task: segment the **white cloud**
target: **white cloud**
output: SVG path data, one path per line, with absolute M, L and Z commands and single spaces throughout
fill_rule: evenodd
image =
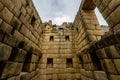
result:
M 75 15 L 76 15 L 79 8 L 80 4 L 82 0 L 33 0 L 33 1 L 38 12 L 43 22 L 45 22 L 51 20 L 52 20 L 53 23 L 60 24 L 63 22 L 69 22 L 74 21 Z M 99 22 L 101 25 L 105 24 L 105 25 L 107 24 L 104 19 L 103 19 L 101 15 L 97 9 L 95 9 L 96 14 L 98 18 Z
M 76 14 L 79 8 L 80 2 L 82 0 L 33 0 L 33 1 L 38 12 L 43 22 L 46 21 L 52 20 L 53 23 L 60 24 L 63 22 L 67 22 L 71 21 L 69 22 L 73 21 Z
M 54 18 L 53 20 L 53 24 L 61 25 L 63 22 L 72 22 L 72 19 L 69 15 L 63 14 L 61 15 L 60 15 Z

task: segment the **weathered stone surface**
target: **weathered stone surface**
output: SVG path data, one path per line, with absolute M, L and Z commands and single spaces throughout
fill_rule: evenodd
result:
M 2 10 L 4 6 L 3 5 L 0 1 L 0 12 Z
M 104 60 L 105 62 L 104 66 L 107 71 L 107 72 L 116 74 L 117 72 L 117 71 L 113 62 L 111 61 L 113 60 L 107 59 Z
M 96 80 L 108 80 L 107 77 L 106 73 L 103 71 L 94 71 L 95 77 Z
M 17 62 L 5 62 L 4 64 L 4 61 L 2 65 L 3 69 L 2 71 L 3 71 L 1 75 L 0 79 L 3 79 L 7 77 L 11 77 L 15 75 L 14 73 L 18 64 Z
M 11 53 L 12 48 L 11 47 L 4 44 L 0 42 L 0 61 L 3 61 L 8 60 L 9 57 Z
M 21 5 L 21 0 L 11 0 L 15 6 L 18 10 L 21 8 L 22 4 Z
M 9 33 L 11 33 L 12 29 L 12 27 L 8 24 L 6 22 L 2 22 L 0 26 L 0 30 L 1 29 L 6 32 Z
M 114 63 L 117 69 L 117 70 L 119 73 L 120 75 L 120 59 L 114 59 Z
M 12 10 L 14 7 L 14 5 L 11 0 L 5 0 L 7 1 L 1 0 L 2 3 L 10 10 Z
M 19 29 L 21 25 L 21 23 L 19 19 L 15 17 L 14 17 L 11 22 L 12 27 L 15 29 L 19 30 Z
M 11 35 L 8 34 L 4 34 L 4 37 L 3 42 L 10 46 L 17 46 L 19 42 L 18 40 Z
M 1 18 L 7 22 L 8 23 L 10 23 L 11 19 L 12 19 L 13 15 L 7 8 L 4 8 L 0 13 L 0 18 Z M 2 0 L 2 1 L 3 1 L 4 0 Z
M 113 80 L 120 80 L 120 76 L 118 75 L 110 75 L 110 79 Z

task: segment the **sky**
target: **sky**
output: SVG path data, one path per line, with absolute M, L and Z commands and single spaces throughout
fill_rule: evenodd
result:
M 76 15 L 80 5 L 81 1 L 82 0 L 33 0 L 33 2 L 38 12 L 38 13 L 40 16 L 42 20 L 42 22 L 49 22 L 47 21 L 52 20 L 52 23 L 55 24 L 60 25 L 64 22 L 73 22 L 75 17 L 75 15 Z M 95 12 L 99 20 L 98 20 L 101 26 L 102 25 L 107 25 L 107 24 L 103 18 L 102 17 L 98 10 L 99 9 L 95 9 Z

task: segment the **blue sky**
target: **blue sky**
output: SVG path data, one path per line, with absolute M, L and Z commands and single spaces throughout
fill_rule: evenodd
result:
M 33 0 L 35 6 L 43 22 L 47 21 L 52 20 L 53 24 L 61 25 L 63 22 L 73 22 L 75 17 L 75 15 L 76 15 L 80 5 L 81 1 L 82 0 Z M 95 11 L 97 15 L 98 19 L 99 17 L 99 22 L 101 25 L 105 25 L 106 23 L 103 19 L 98 10 L 96 9 Z

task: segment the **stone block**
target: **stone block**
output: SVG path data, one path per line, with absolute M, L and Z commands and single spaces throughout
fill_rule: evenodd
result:
M 54 58 L 54 59 L 53 63 L 57 64 L 61 64 L 62 62 L 62 64 L 66 63 L 66 59 L 58 58 Z
M 113 75 L 111 74 L 109 78 L 111 79 L 109 80 L 120 80 L 120 75 Z
M 63 63 L 59 64 L 53 64 L 53 67 L 56 68 L 61 69 L 59 68 L 63 69 L 61 68 L 66 68 L 66 64 L 61 64 Z
M 9 61 L 13 61 L 23 63 L 25 61 L 26 55 L 26 51 L 23 50 L 15 47 L 13 47 L 12 50 L 11 54 L 9 58 Z
M 19 29 L 21 25 L 21 24 L 20 20 L 16 17 L 14 17 L 11 21 L 11 26 L 15 29 L 19 30 Z
M 21 6 L 22 6 L 21 1 L 22 0 L 12 0 L 13 3 L 18 10 L 20 10 Z
M 39 56 L 33 54 L 31 60 L 32 63 L 37 63 L 39 60 Z
M 38 64 L 38 67 L 41 69 L 45 69 L 46 68 L 46 64 L 40 64 L 42 63 Z
M 110 58 L 120 58 L 120 55 L 116 49 L 115 46 L 109 46 L 111 47 L 106 47 L 105 50 L 106 55 Z
M 120 20 L 119 15 L 120 17 L 120 14 L 118 14 L 120 9 L 120 6 L 118 7 L 112 12 L 111 13 L 110 15 L 106 20 L 110 26 L 110 27 L 114 27 Z
M 16 46 L 16 48 L 19 43 L 19 41 L 11 35 L 10 35 L 6 33 L 4 37 L 3 42 L 10 46 Z
M 36 68 L 36 64 L 34 63 L 24 63 L 23 70 L 23 72 L 30 72 L 35 70 Z
M 79 68 L 80 68 L 79 65 L 79 63 L 73 63 L 73 68 L 76 68 L 74 69 Z
M 20 18 L 20 20 L 24 25 L 29 27 L 30 26 L 29 23 L 25 17 L 26 16 L 21 15 Z
M 16 74 L 16 76 L 20 74 L 22 72 L 23 64 L 24 63 L 18 63 L 18 64 L 14 73 L 15 76 Z
M 2 69 L 1 71 L 2 71 L 0 74 L 1 74 L 0 77 L 0 79 L 4 79 L 5 78 L 14 76 L 16 74 L 14 74 L 16 70 L 16 68 L 18 64 L 17 62 L 13 62 L 7 61 L 8 62 L 4 62 L 0 65 Z
M 103 35 L 101 30 L 95 30 L 94 29 L 93 34 L 98 36 L 101 35 L 99 36 Z
M 2 43 L 0 43 L 0 61 L 8 60 L 9 57 L 11 53 L 12 48 L 11 47 L 6 45 Z
M 17 17 L 21 16 L 20 15 L 20 11 L 15 7 L 14 8 L 12 11 L 13 14 Z
M 79 73 L 75 73 L 75 77 L 79 80 L 81 78 L 81 74 Z
M 120 74 L 120 59 L 114 59 L 114 63 L 116 67 L 119 74 Z
M 22 14 L 25 16 L 26 14 L 26 10 L 23 6 L 21 9 Z
M 80 69 L 80 72 L 82 75 L 86 75 L 86 73 L 85 69 Z
M 89 41 L 96 41 L 96 36 L 92 35 L 89 35 L 88 38 Z
M 31 78 L 30 73 L 26 72 L 22 72 L 20 75 L 20 80 L 29 80 Z
M 30 7 L 28 5 L 26 8 L 27 13 L 30 14 L 31 14 L 32 11 Z
M 94 78 L 94 74 L 93 71 L 86 71 L 86 76 L 90 78 Z
M 81 75 L 81 80 L 89 80 L 85 75 Z
M 4 8 L 3 4 L 0 2 L 0 11 Z
M 13 35 L 13 36 L 21 41 L 25 40 L 24 39 L 24 38 L 23 34 L 22 34 L 16 30 L 15 31 Z
M 107 77 L 106 73 L 103 71 L 94 71 L 94 75 L 96 80 L 108 80 Z
M 40 69 L 39 73 L 40 75 L 44 75 L 48 73 L 47 72 L 46 69 Z
M 6 22 L 2 22 L 0 26 L 0 29 L 8 33 L 11 33 L 12 29 L 12 27 L 8 24 Z
M 105 59 L 104 62 L 104 68 L 108 71 L 106 72 L 117 74 L 117 71 L 114 64 L 111 59 Z
M 29 35 L 30 37 L 30 32 L 28 28 L 26 26 L 22 25 L 20 32 L 24 34 L 25 36 L 30 38 Z
M 97 54 L 99 59 L 104 59 L 108 58 L 104 50 L 105 49 L 100 49 L 96 51 Z
M 21 0 L 21 2 L 25 7 L 27 3 L 25 0 Z
M 64 74 L 58 74 L 58 79 L 64 80 L 66 77 L 66 75 Z
M 108 6 L 111 10 L 112 11 L 115 9 L 120 5 L 120 1 L 118 0 L 115 1 L 113 0 L 114 1 L 108 0 L 110 3 L 109 4 Z M 110 1 L 111 1 L 112 2 L 110 2 Z
M 0 16 L 5 22 L 10 23 L 11 19 L 12 21 L 13 15 L 6 7 L 0 12 Z M 7 1 L 2 0 L 2 1 L 7 2 Z M 10 3 L 9 2 L 9 4 L 10 4 Z
M 12 10 L 14 7 L 14 5 L 11 0 L 1 0 L 2 3 L 10 10 Z

